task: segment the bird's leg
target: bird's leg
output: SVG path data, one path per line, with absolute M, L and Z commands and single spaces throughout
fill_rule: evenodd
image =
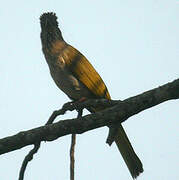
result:
M 87 100 L 87 98 L 85 97 L 83 97 L 77 100 L 73 100 L 64 104 L 62 109 L 66 109 L 71 110 L 77 109 L 76 110 L 78 113 L 84 109 L 85 108 L 81 108 L 80 106 L 80 102 L 81 103 Z
M 78 113 L 79 116 L 82 116 L 83 109 L 79 108 L 78 104 L 79 104 L 87 100 L 87 98 L 85 97 L 83 97 L 81 98 L 73 103 L 75 104 L 73 105 L 76 105 L 76 109 Z
M 83 102 L 87 100 L 87 98 L 85 97 L 83 97 L 79 99 L 78 102 Z
M 72 100 L 71 102 L 65 103 L 67 104 L 71 104 L 83 102 L 87 100 L 87 98 L 85 97 L 81 97 L 81 98 L 77 100 Z

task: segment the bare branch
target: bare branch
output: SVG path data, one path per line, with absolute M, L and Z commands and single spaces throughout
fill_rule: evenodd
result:
M 70 134 L 79 134 L 97 128 L 109 125 L 113 123 L 121 123 L 130 117 L 144 110 L 159 104 L 166 101 L 174 99 L 179 99 L 179 78 L 177 80 L 154 89 L 141 94 L 134 97 L 129 98 L 123 101 L 111 101 L 102 99 L 92 100 L 86 101 L 79 104 L 75 107 L 71 106 L 69 110 L 77 109 L 81 109 L 92 106 L 94 107 L 100 104 L 108 108 L 103 111 L 81 117 L 79 118 L 60 121 L 56 123 L 36 128 L 27 131 L 21 132 L 13 136 L 5 137 L 7 138 L 0 139 L 0 154 L 2 154 L 15 150 L 19 149 L 28 145 L 34 144 L 40 141 L 51 141 L 63 136 Z

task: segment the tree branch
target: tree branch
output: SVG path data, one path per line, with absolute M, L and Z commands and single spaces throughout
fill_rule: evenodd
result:
M 70 105 L 68 110 L 81 109 L 88 107 L 100 105 L 107 108 L 105 110 L 78 118 L 74 119 L 63 120 L 56 123 L 36 128 L 26 131 L 21 132 L 15 135 L 0 139 L 0 154 L 2 154 L 19 149 L 28 145 L 34 144 L 40 141 L 51 141 L 63 136 L 70 134 L 80 134 L 93 129 L 109 125 L 113 123 L 121 123 L 130 117 L 144 110 L 159 104 L 166 101 L 174 99 L 179 99 L 179 78 L 177 80 L 154 89 L 133 97 L 127 99 L 123 101 L 112 101 L 101 99 L 90 100 L 79 103 L 74 105 Z

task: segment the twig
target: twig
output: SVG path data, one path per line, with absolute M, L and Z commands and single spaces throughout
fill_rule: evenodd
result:
M 25 157 L 22 164 L 19 174 L 19 179 L 17 180 L 23 180 L 24 178 L 24 174 L 27 167 L 28 163 L 29 162 L 33 159 L 34 153 L 35 155 L 38 151 L 40 147 L 41 143 L 42 142 L 38 142 L 34 144 L 34 148 L 31 150 L 30 151 Z M 66 113 L 66 111 L 71 110 L 72 108 L 73 103 L 69 102 L 65 104 L 64 103 L 63 107 L 61 107 L 63 108 L 53 112 L 51 116 L 49 118 L 46 124 L 44 125 L 47 125 L 52 124 L 57 116 L 62 115 Z M 73 143 L 75 144 L 75 135 L 72 140 L 74 141 Z M 82 115 L 81 111 L 80 111 L 77 113 Z
M 70 155 L 70 180 L 74 180 L 74 173 L 75 159 L 74 154 L 75 150 L 76 138 L 76 134 L 72 134 L 71 136 L 71 140 Z
M 118 131 L 118 125 L 116 122 L 116 125 L 111 125 L 107 126 L 110 128 L 106 141 L 106 142 L 110 147 L 114 141 Z
M 74 180 L 74 174 L 75 160 L 75 155 L 74 157 L 75 150 L 76 138 L 76 134 L 72 134 L 71 136 L 71 140 L 70 155 L 70 180 Z M 83 110 L 78 110 L 78 114 L 77 118 L 82 117 L 82 114 Z
M 33 156 L 36 152 L 37 154 L 37 152 L 40 147 L 40 142 L 39 142 L 35 144 L 34 143 L 34 148 L 31 150 L 30 151 L 26 156 L 23 161 L 20 171 L 19 176 L 19 180 L 23 180 L 24 179 L 24 175 L 28 162 L 32 160 L 33 158 Z

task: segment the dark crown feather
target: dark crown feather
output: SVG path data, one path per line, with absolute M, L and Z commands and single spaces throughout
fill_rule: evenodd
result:
M 55 13 L 53 12 L 46 12 L 48 13 L 43 13 L 40 17 L 40 22 L 42 30 L 43 28 L 47 28 L 51 26 L 54 27 L 58 27 L 57 17 Z

